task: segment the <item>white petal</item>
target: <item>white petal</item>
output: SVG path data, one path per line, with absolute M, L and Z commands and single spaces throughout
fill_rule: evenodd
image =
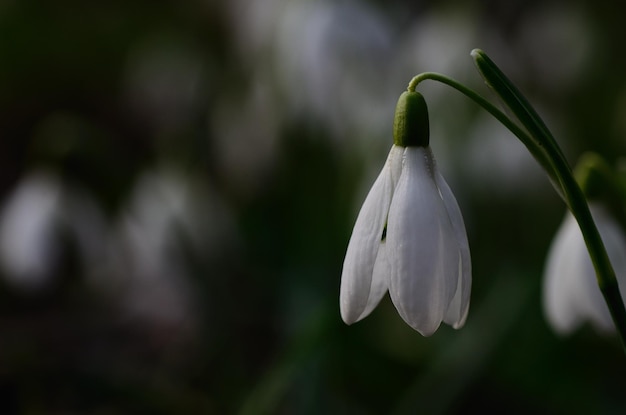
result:
M 387 253 L 386 242 L 382 241 L 379 247 L 373 271 L 371 286 L 367 305 L 357 320 L 358 321 L 368 316 L 373 311 L 383 298 L 388 289 L 390 268 Z
M 469 246 L 465 226 L 461 212 L 455 197 L 444 178 L 437 171 L 436 176 L 436 182 L 439 188 L 455 237 L 460 255 L 460 259 L 458 273 L 458 282 L 456 292 L 444 319 L 444 322 L 456 329 L 461 328 L 464 324 L 468 315 L 472 280 L 471 273 L 471 260 Z
M 394 186 L 392 175 L 392 170 L 396 169 L 395 165 L 401 163 L 401 148 L 393 146 L 390 152 L 386 163 L 367 196 L 357 218 L 347 250 L 343 266 L 340 291 L 340 307 L 342 318 L 347 324 L 351 324 L 366 316 L 373 309 L 383 296 L 386 289 L 386 278 L 382 270 L 377 272 L 374 279 L 374 271 L 383 232 L 387 218 Z M 381 258 L 381 267 L 383 263 Z
M 581 318 L 572 302 L 573 293 L 580 288 L 573 282 L 581 280 L 577 276 L 585 266 L 584 257 L 579 255 L 579 250 L 581 235 L 577 224 L 572 216 L 568 213 L 553 241 L 549 250 L 544 279 L 543 304 L 547 320 L 556 331 L 563 334 L 570 332 L 581 323 Z
M 4 206 L 0 220 L 0 262 L 8 278 L 13 282 L 26 288 L 36 288 L 46 283 L 51 276 L 59 254 L 58 241 L 55 240 L 55 228 L 58 224 L 59 211 L 61 204 L 62 189 L 56 178 L 44 172 L 39 172 L 27 177 L 7 200 Z
M 613 329 L 613 324 L 607 307 L 596 281 L 595 272 L 578 225 L 571 214 L 568 212 L 549 250 L 544 279 L 544 291 L 543 304 L 547 320 L 558 333 L 566 334 L 574 330 L 586 319 L 590 320 L 596 328 L 605 331 Z M 626 240 L 617 223 L 599 206 L 591 206 L 593 216 L 617 275 L 623 298 L 626 275 L 626 260 L 623 255 L 626 250 Z
M 388 254 L 391 270 L 389 291 L 393 302 L 402 318 L 412 327 L 423 335 L 428 336 L 434 333 L 440 324 L 454 296 L 457 287 L 460 257 L 455 235 L 447 215 L 445 206 L 434 179 L 434 162 L 429 149 L 410 147 L 405 150 L 402 172 L 393 198 L 389 213 L 387 239 Z

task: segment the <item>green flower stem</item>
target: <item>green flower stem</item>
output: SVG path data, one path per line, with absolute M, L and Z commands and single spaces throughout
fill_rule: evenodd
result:
M 555 162 L 569 205 L 570 210 L 577 221 L 580 228 L 596 272 L 597 282 L 607 304 L 626 353 L 626 309 L 620 294 L 617 278 L 600 235 L 590 212 L 587 201 L 581 189 L 578 185 L 566 161 L 559 158 Z
M 479 94 L 447 76 L 431 72 L 419 74 L 410 81 L 408 91 L 414 91 L 419 83 L 428 79 L 443 83 L 459 91 L 477 103 L 491 114 L 514 134 L 525 146 L 547 173 L 557 192 L 563 199 L 577 221 L 581 230 L 595 270 L 598 284 L 606 302 L 626 353 L 626 309 L 621 297 L 615 273 L 599 233 L 590 212 L 586 198 L 574 177 L 571 169 L 560 148 L 541 119 L 528 102 L 496 66 L 480 51 L 472 51 L 473 58 L 487 58 L 478 64 L 482 76 L 512 111 L 526 130 L 522 128 L 501 111 Z
M 545 153 L 562 188 L 565 201 L 579 225 L 589 253 L 596 272 L 597 282 L 606 302 L 617 330 L 620 336 L 623 346 L 626 352 L 626 309 L 620 294 L 617 278 L 597 228 L 590 212 L 586 197 L 578 184 L 566 159 L 558 144 L 541 118 L 522 94 L 486 54 L 478 48 L 470 52 L 481 75 L 489 86 L 495 91 L 528 131 L 538 145 L 545 149 Z

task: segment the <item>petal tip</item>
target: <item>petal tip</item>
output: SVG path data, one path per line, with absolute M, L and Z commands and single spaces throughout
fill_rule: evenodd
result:
M 416 327 L 412 327 L 417 331 L 424 337 L 429 337 L 433 335 L 438 329 L 440 325 L 441 324 L 436 324 L 435 326 L 431 327 L 422 327 L 420 328 Z
M 341 317 L 345 324 L 350 325 L 358 321 L 359 312 L 355 312 L 354 308 L 349 306 L 345 301 L 340 301 L 340 313 Z

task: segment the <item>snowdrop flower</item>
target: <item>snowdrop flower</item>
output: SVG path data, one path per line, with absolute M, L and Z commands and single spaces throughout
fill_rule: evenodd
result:
M 61 254 L 59 244 L 55 234 L 55 225 L 58 226 L 58 219 L 62 197 L 62 187 L 55 177 L 45 172 L 28 176 L 8 197 L 2 209 L 0 217 L 0 264 L 7 278 L 18 285 L 26 287 L 37 287 L 45 285 L 51 276 Z
M 29 173 L 8 196 L 0 211 L 0 269 L 9 283 L 19 289 L 27 291 L 35 291 L 46 288 L 53 283 L 67 249 L 64 243 L 64 237 L 69 237 L 75 242 L 82 265 L 95 268 L 101 267 L 104 259 L 102 254 L 103 244 L 101 238 L 106 226 L 103 214 L 89 193 L 74 184 L 65 182 L 52 173 L 44 170 L 36 170 Z
M 121 290 L 115 292 L 115 299 L 128 316 L 140 322 L 184 329 L 195 328 L 199 303 L 190 283 L 194 270 L 190 265 L 189 257 L 211 263 L 230 251 L 236 242 L 236 231 L 228 207 L 206 183 L 196 181 L 192 177 L 172 166 L 161 166 L 157 169 L 144 171 L 135 184 L 117 222 L 113 228 L 110 253 L 111 275 L 101 281 L 102 287 L 113 286 Z
M 418 92 L 405 92 L 399 99 L 394 122 L 394 142 L 384 167 L 366 198 L 357 218 L 344 261 L 340 292 L 340 308 L 343 319 L 348 325 L 361 320 L 373 310 L 387 291 L 403 320 L 424 336 L 431 336 L 437 329 L 442 321 L 456 328 L 462 327 L 467 317 L 471 284 L 471 265 L 467 237 L 460 209 L 449 187 L 438 171 L 428 141 L 428 115 L 424 98 Z
M 600 331 L 608 332 L 614 330 L 610 313 L 597 284 L 595 272 L 579 227 L 573 216 L 568 212 L 553 241 L 548 254 L 544 276 L 543 306 L 549 324 L 560 334 L 569 334 L 587 320 Z M 592 215 L 605 245 L 609 257 L 616 273 L 622 298 L 626 295 L 626 236 L 615 219 L 610 214 L 604 206 L 592 203 L 590 206 Z

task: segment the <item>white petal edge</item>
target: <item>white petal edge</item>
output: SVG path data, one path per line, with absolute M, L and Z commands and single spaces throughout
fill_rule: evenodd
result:
M 393 302 L 402 318 L 413 328 L 425 336 L 432 335 L 440 325 L 456 291 L 458 279 L 458 266 L 460 259 L 460 254 L 456 246 L 454 232 L 449 220 L 443 220 L 445 207 L 434 178 L 434 161 L 429 149 L 418 147 L 408 147 L 404 154 L 402 172 L 393 197 L 389 213 L 387 239 L 388 256 L 391 268 L 389 292 Z
M 450 188 L 442 175 L 436 172 L 436 182 L 439 189 L 453 230 L 460 255 L 460 259 L 458 273 L 458 280 L 456 292 L 444 319 L 445 323 L 451 325 L 455 330 L 464 326 L 467 317 L 469 309 L 472 279 L 471 272 L 471 259 L 468 241 L 464 222 L 460 208 Z
M 373 270 L 372 282 L 368 299 L 367 304 L 365 308 L 357 320 L 359 321 L 368 316 L 373 311 L 383 298 L 388 289 L 389 281 L 389 261 L 387 255 L 386 241 L 383 241 L 380 245 Z
M 401 163 L 401 148 L 394 145 L 391 149 L 384 167 L 369 192 L 358 215 L 348 246 L 343 266 L 340 290 L 340 309 L 342 318 L 346 324 L 353 324 L 368 315 L 383 297 L 387 286 L 387 275 L 382 270 L 374 273 L 375 266 L 378 257 L 382 234 L 386 223 L 392 196 L 395 185 L 391 172 L 397 169 L 396 165 Z M 380 266 L 384 265 L 381 258 Z

